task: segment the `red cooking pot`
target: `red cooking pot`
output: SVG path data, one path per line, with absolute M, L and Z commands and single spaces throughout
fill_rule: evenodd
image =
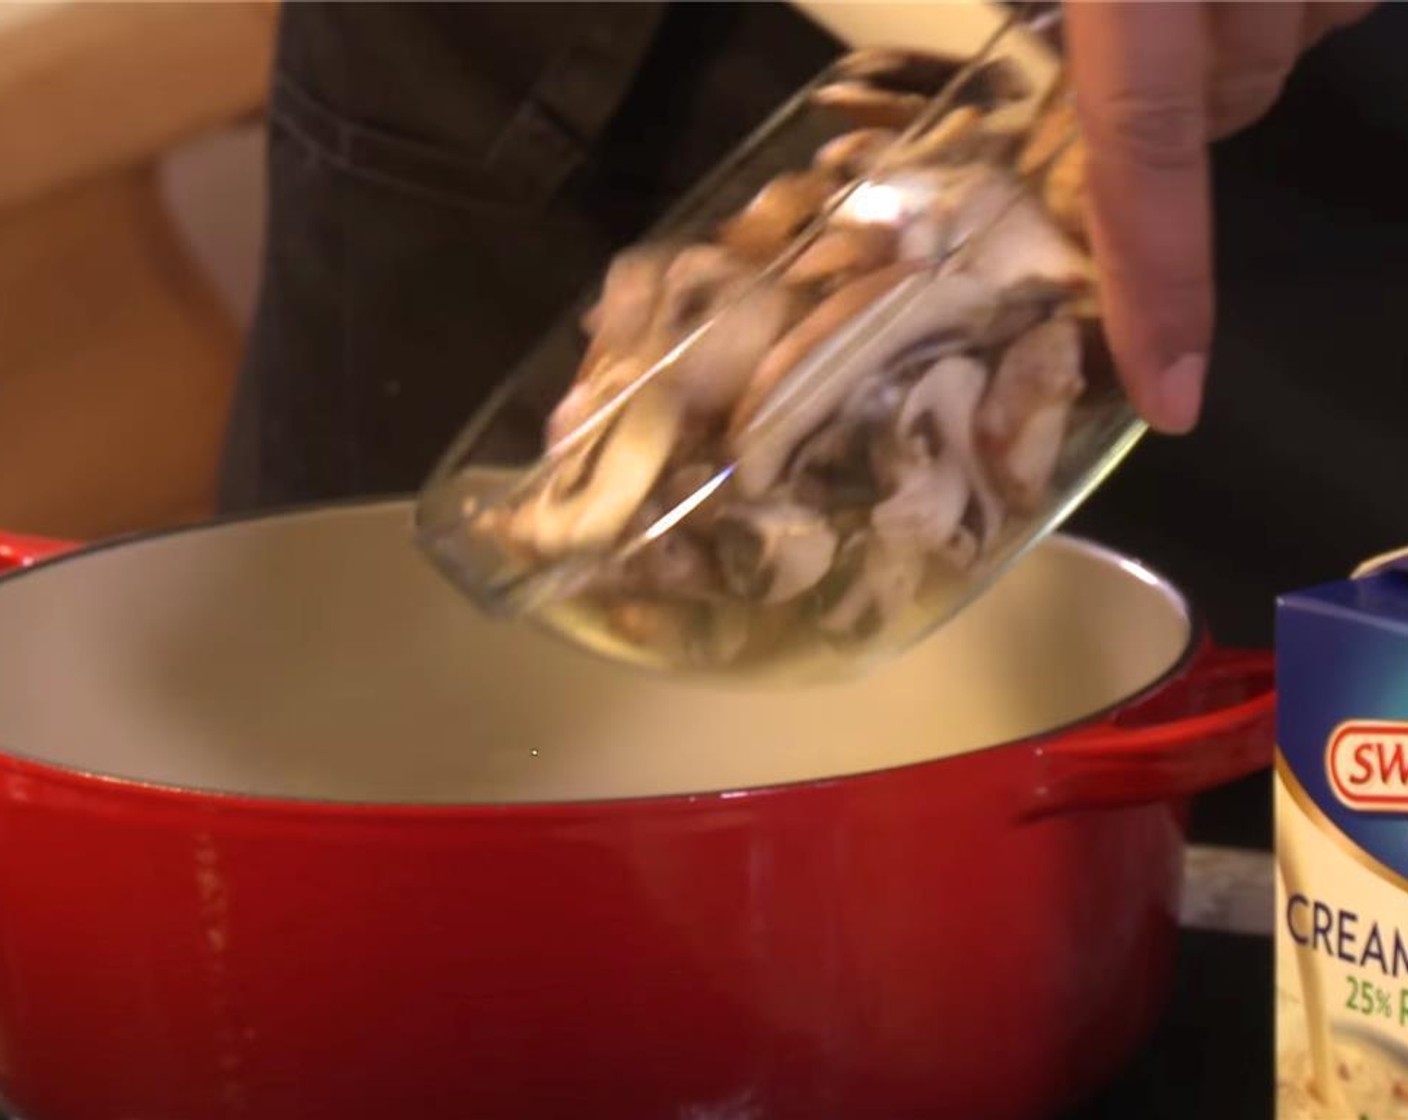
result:
M 409 505 L 392 502 L 298 512 L 137 539 L 39 563 L 0 582 L 0 1091 L 25 1120 L 440 1120 L 837 1118 L 999 1120 L 1056 1115 L 1107 1080 L 1155 1022 L 1171 974 L 1186 797 L 1269 763 L 1273 717 L 1268 658 L 1213 650 L 1180 593 L 1141 565 L 1087 542 L 1053 537 L 950 628 L 862 681 L 796 692 L 727 691 L 624 671 L 536 632 L 482 619 L 411 548 Z M 3 555 L 22 565 L 47 547 L 18 541 Z

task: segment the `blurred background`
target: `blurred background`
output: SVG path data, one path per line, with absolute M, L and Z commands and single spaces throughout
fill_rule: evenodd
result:
M 207 515 L 213 507 L 216 464 L 229 396 L 254 295 L 263 219 L 263 110 L 275 29 L 275 7 L 269 3 L 168 4 L 52 2 L 0 4 L 0 308 L 0 527 L 80 539 L 174 524 Z

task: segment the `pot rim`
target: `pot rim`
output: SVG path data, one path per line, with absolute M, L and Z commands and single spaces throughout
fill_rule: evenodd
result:
M 779 798 L 890 778 L 997 751 L 1036 747 L 1077 729 L 1107 721 L 1122 710 L 1148 699 L 1183 676 L 1209 643 L 1205 619 L 1186 594 L 1158 569 L 1114 548 L 1077 535 L 1056 532 L 1046 539 L 1105 561 L 1162 593 L 1182 611 L 1189 628 L 1183 649 L 1162 673 L 1140 688 L 1096 710 L 1028 736 L 994 743 L 951 756 L 925 759 L 851 773 L 827 775 L 742 787 L 658 794 L 514 802 L 437 802 L 356 800 L 252 793 L 156 781 L 55 763 L 15 750 L 0 740 L 0 769 L 16 770 L 25 777 L 93 794 L 132 796 L 174 807 L 281 817 L 350 818 L 362 823 L 585 816 L 718 807 L 729 802 Z M 339 511 L 388 507 L 415 508 L 413 494 L 303 502 L 272 509 L 219 514 L 202 522 L 119 535 L 74 549 L 0 575 L 0 586 L 53 566 L 78 561 L 121 547 L 239 525 Z

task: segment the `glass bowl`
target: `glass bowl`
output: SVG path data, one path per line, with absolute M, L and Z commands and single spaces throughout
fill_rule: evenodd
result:
M 786 103 L 643 240 L 618 253 L 603 276 L 473 418 L 439 464 L 417 504 L 417 540 L 437 566 L 484 611 L 534 622 L 591 651 L 646 669 L 742 682 L 807 682 L 855 676 L 934 632 L 1066 518 L 1135 445 L 1145 429 L 1122 393 L 1098 318 L 1098 284 L 1083 226 L 1084 155 L 1061 66 L 1039 82 L 1015 58 L 1050 43 L 1016 10 L 971 58 L 875 48 L 845 54 Z

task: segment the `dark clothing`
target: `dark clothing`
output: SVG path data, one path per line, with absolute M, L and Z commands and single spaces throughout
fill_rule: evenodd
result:
M 263 292 L 232 422 L 224 483 L 225 505 L 241 509 L 360 494 L 413 491 L 485 394 L 610 257 L 837 51 L 831 39 L 786 4 L 333 4 L 285 4 L 271 117 L 270 224 Z M 1363 25 L 1331 38 L 1307 59 L 1272 117 L 1216 152 L 1219 319 L 1205 423 L 1191 439 L 1149 441 L 1076 519 L 1075 528 L 1140 555 L 1188 588 L 1225 641 L 1267 644 L 1276 592 L 1345 573 L 1359 557 L 1408 542 L 1408 505 L 1395 483 L 1408 396 L 1408 90 L 1400 63 L 1408 42 L 1408 5 L 1385 4 Z M 1224 833 L 1265 842 L 1268 817 L 1240 791 L 1204 801 L 1206 814 L 1231 805 Z
M 787 6 L 754 4 L 297 4 L 284 5 L 270 115 L 269 224 L 262 294 L 235 405 L 224 471 L 222 502 L 233 509 L 417 489 L 436 458 L 488 391 L 625 244 L 836 53 L 834 42 Z

